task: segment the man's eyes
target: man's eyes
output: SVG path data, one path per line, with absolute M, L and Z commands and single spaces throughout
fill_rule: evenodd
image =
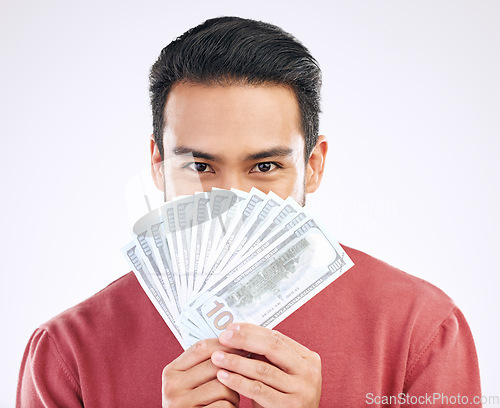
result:
M 183 167 L 185 167 L 200 173 L 212 173 L 214 172 L 212 168 L 209 164 L 201 162 L 192 162 Z
M 264 162 L 256 164 L 253 168 L 252 167 L 251 173 L 260 173 L 269 172 L 276 169 L 281 167 L 276 164 L 277 163 L 271 162 Z
M 198 173 L 213 173 L 215 172 L 210 164 L 202 162 L 192 162 L 182 166 Z M 277 163 L 271 162 L 262 162 L 255 165 L 250 171 L 250 173 L 264 173 L 272 171 L 278 168 L 282 168 Z

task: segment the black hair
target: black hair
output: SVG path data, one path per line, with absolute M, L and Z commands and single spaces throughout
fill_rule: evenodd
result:
M 270 83 L 286 85 L 292 89 L 297 97 L 301 118 L 301 126 L 305 141 L 305 154 L 306 162 L 317 141 L 319 129 L 321 71 L 317 62 L 311 55 L 307 48 L 290 34 L 274 25 L 260 21 L 235 17 L 220 17 L 207 20 L 203 23 L 189 30 L 165 47 L 150 70 L 150 96 L 152 109 L 154 138 L 163 159 L 163 148 L 164 109 L 168 95 L 174 84 L 184 81 L 207 84 L 243 83 L 254 85 Z

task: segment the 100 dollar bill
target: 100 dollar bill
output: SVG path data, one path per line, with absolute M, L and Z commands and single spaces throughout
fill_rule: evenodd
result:
M 189 315 L 196 321 L 203 319 L 209 331 L 218 336 L 232 321 L 244 321 L 270 328 L 274 327 L 340 276 L 354 264 L 350 259 L 340 245 L 327 237 L 314 220 L 307 218 L 289 233 L 277 241 L 273 246 L 254 259 L 240 272 L 221 282 L 215 287 L 200 294 L 197 300 L 191 303 L 186 313 L 180 316 L 181 320 Z

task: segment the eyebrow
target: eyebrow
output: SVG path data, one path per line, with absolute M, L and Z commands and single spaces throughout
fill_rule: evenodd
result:
M 175 147 L 173 150 L 174 155 L 180 156 L 185 155 L 193 156 L 193 157 L 206 159 L 207 160 L 216 161 L 220 161 L 220 157 L 219 156 L 204 152 L 195 150 L 195 149 L 190 148 L 182 146 L 178 146 L 180 147 Z
M 246 161 L 257 160 L 272 157 L 284 157 L 289 156 L 293 153 L 293 149 L 284 147 L 277 147 L 271 149 L 247 155 L 244 160 Z
M 243 158 L 244 161 L 249 161 L 263 159 L 271 157 L 283 157 L 290 156 L 293 152 L 293 148 L 281 147 L 276 147 L 270 149 L 255 153 L 249 154 Z M 189 155 L 193 157 L 200 158 L 212 161 L 222 161 L 220 156 L 201 151 L 196 150 L 188 147 L 182 146 L 178 146 L 173 149 L 173 153 L 178 156 L 185 155 Z

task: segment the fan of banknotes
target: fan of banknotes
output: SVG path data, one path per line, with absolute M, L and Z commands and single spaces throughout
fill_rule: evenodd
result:
M 308 211 L 291 198 L 284 200 L 271 192 L 266 194 L 254 188 L 249 193 L 236 190 L 214 189 L 210 192 L 202 192 L 176 198 L 151 211 L 134 224 L 133 239 L 122 251 L 146 293 L 184 349 L 202 339 L 216 337 L 232 322 L 248 322 L 270 328 L 274 327 L 351 267 L 353 263 L 338 243 L 330 238 Z

